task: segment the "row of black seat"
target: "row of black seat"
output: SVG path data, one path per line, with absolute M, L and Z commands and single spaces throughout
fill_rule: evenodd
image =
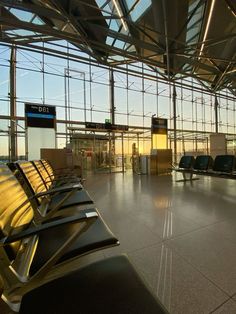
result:
M 81 180 L 69 172 L 63 173 L 55 173 L 49 163 L 43 159 L 38 161 L 0 164 L 0 285 L 1 297 L 13 311 L 24 314 L 79 313 L 139 313 L 146 314 L 167 313 L 167 311 L 155 296 L 151 293 L 126 256 L 122 255 L 102 260 L 80 268 L 80 257 L 95 251 L 120 244 L 118 240 L 104 221 L 90 196 L 83 186 Z M 74 260 L 78 261 L 78 269 L 71 272 L 69 265 Z
M 210 155 L 200 155 L 196 157 L 188 155 L 185 155 L 181 157 L 179 164 L 177 168 L 172 169 L 176 171 L 182 172 L 185 180 L 187 180 L 186 175 L 188 172 L 190 175 L 189 179 L 192 180 L 194 174 L 200 174 L 214 176 L 218 176 L 228 178 L 236 179 L 236 159 L 234 155 L 217 155 L 214 160 Z

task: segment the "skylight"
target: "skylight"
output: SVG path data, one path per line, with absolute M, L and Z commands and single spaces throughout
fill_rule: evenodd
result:
M 137 1 L 133 0 L 126 0 L 126 4 L 130 13 L 130 14 L 132 21 L 136 22 L 148 9 L 151 5 L 151 0 L 141 0 Z
M 18 19 L 24 22 L 32 23 L 35 24 L 39 25 L 43 25 L 45 24 L 42 19 L 37 16 L 37 15 L 30 12 L 13 8 L 9 8 L 9 12 L 10 12 Z
M 189 11 L 188 15 L 189 17 L 193 14 L 187 25 L 187 29 L 186 42 L 189 44 L 194 44 L 198 42 L 202 25 L 202 20 L 204 12 L 205 6 L 204 2 L 202 5 L 201 5 L 196 9 L 197 5 L 199 4 L 199 0 L 196 0 L 192 2 L 192 3 L 189 7 Z M 196 8 L 194 15 L 193 13 Z
M 10 12 L 14 15 L 20 20 L 26 22 L 30 22 L 33 18 L 34 16 L 35 15 L 29 12 L 13 8 L 12 9 L 11 7 Z
M 120 49 L 124 49 L 125 43 L 125 42 L 120 40 L 116 40 L 114 46 Z
M 101 12 L 103 15 L 110 30 L 114 31 L 112 32 L 122 33 L 129 36 L 128 26 L 127 26 L 126 22 L 123 17 L 123 13 L 120 6 L 119 2 L 116 0 L 112 0 L 109 2 L 102 0 L 96 0 L 97 4 L 101 10 Z M 106 39 L 106 43 L 107 45 L 116 47 L 120 49 L 124 49 L 125 42 L 122 41 L 108 35 Z M 110 19 L 106 19 L 106 17 L 109 17 L 109 18 Z M 114 18 L 110 18 L 112 16 L 114 16 Z
M 35 15 L 34 19 L 32 21 L 33 24 L 41 25 L 45 25 L 45 24 L 39 17 Z
M 38 35 L 40 33 L 36 33 L 28 30 L 18 29 L 16 30 L 12 30 L 11 32 L 12 34 L 16 34 L 18 36 L 25 37 L 23 38 L 30 36 Z

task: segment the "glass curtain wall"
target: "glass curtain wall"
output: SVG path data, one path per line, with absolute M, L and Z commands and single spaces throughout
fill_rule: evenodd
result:
M 17 47 L 16 60 L 16 117 L 10 117 L 10 65 L 11 47 L 6 45 L 0 45 L 0 160 L 9 160 L 9 149 L 10 119 L 14 120 L 17 126 L 17 157 L 24 159 L 26 155 L 25 140 L 24 106 L 26 102 L 56 106 L 57 116 L 57 148 L 63 148 L 69 140 L 67 127 L 71 126 L 84 127 L 84 122 L 87 121 L 103 123 L 111 117 L 109 67 L 98 64 L 87 56 L 74 50 L 72 45 L 61 41 L 52 43 L 61 55 L 51 55 L 45 48 L 45 53 Z M 151 140 L 150 128 L 152 115 L 168 119 L 169 137 L 169 147 L 173 149 L 174 132 L 173 134 L 173 84 L 166 82 L 161 75 L 156 73 L 146 65 L 139 63 L 121 65 L 113 69 L 114 79 L 114 90 L 115 124 L 128 125 L 133 134 L 124 135 L 124 152 L 128 155 L 132 155 L 132 144 L 137 145 L 139 154 L 150 154 Z M 188 78 L 187 80 L 179 80 L 175 83 L 177 96 L 176 107 L 176 122 L 177 152 L 179 156 L 186 152 L 192 152 L 196 154 L 207 153 L 209 149 L 209 134 L 216 131 L 215 118 L 216 96 L 192 79 Z M 235 97 L 226 90 L 217 93 L 218 131 L 227 135 L 229 153 L 235 153 L 236 145 L 236 124 Z M 116 153 L 119 154 L 121 149 L 121 140 L 117 138 Z M 46 48 L 51 47 L 52 44 L 38 44 Z

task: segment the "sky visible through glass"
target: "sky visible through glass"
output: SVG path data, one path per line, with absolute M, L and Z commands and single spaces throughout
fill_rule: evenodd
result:
M 67 116 L 73 121 L 80 122 L 89 121 L 104 123 L 106 118 L 110 118 L 110 99 L 109 70 L 102 67 L 63 59 L 28 51 L 17 49 L 16 92 L 17 116 L 20 118 L 17 122 L 19 156 L 25 154 L 24 122 L 21 118 L 24 118 L 24 102 L 52 105 L 56 106 L 57 120 L 65 120 L 66 113 L 65 102 L 70 107 L 67 111 Z M 161 81 L 139 77 L 114 70 L 114 80 L 115 122 L 133 127 L 150 128 L 152 115 L 168 119 L 168 128 L 173 128 L 172 90 L 168 84 Z M 177 86 L 177 130 L 200 132 L 214 132 L 215 128 L 214 121 L 214 96 L 201 92 L 191 91 Z M 9 107 L 9 72 L 10 48 L 0 45 L 0 114 L 2 118 L 0 122 L 0 155 L 8 155 Z M 219 132 L 235 134 L 235 101 L 222 98 L 219 102 Z M 58 123 L 57 127 L 58 147 L 65 147 L 65 123 Z M 146 133 L 141 137 L 140 146 L 145 154 L 150 150 L 150 133 Z M 188 139 L 187 135 L 184 135 L 186 141 L 185 148 L 193 149 L 194 141 Z M 141 70 L 142 64 L 134 64 L 129 66 L 130 69 L 140 67 Z M 181 151 L 183 143 L 179 134 L 179 148 Z M 205 145 L 199 144 L 199 148 Z M 198 138 L 202 137 L 199 132 Z M 144 66 L 147 71 L 148 67 Z

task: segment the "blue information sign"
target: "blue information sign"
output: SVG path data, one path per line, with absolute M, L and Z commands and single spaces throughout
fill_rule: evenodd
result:
M 29 127 L 51 128 L 55 128 L 56 122 L 55 124 L 56 116 L 56 110 L 55 106 L 41 105 L 31 104 L 27 103 L 26 105 L 25 103 L 25 108 L 26 126 Z

